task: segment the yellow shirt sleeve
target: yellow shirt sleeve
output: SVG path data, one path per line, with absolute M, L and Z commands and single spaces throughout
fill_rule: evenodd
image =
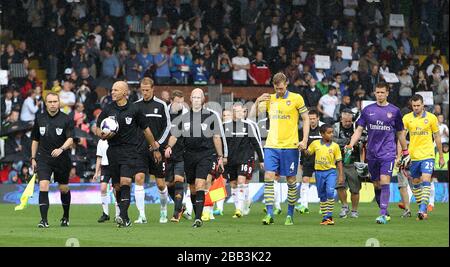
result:
M 300 114 L 301 114 L 308 111 L 307 107 L 305 105 L 303 97 L 300 95 L 299 94 L 296 100 L 296 107 Z
M 342 159 L 341 151 L 340 150 L 339 146 L 335 143 L 333 143 L 333 147 L 334 145 L 333 150 L 336 163 L 337 161 L 341 161 Z
M 404 115 L 402 119 L 403 120 L 404 128 L 405 129 L 408 131 L 408 117 L 407 119 L 408 114 L 406 115 Z
M 431 114 L 431 127 L 432 133 L 436 133 L 439 132 L 438 120 L 437 117 L 433 114 Z

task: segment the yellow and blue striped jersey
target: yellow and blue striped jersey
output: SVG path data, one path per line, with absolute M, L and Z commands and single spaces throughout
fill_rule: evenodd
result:
M 315 170 L 322 170 L 320 171 L 334 169 L 336 168 L 336 162 L 341 161 L 342 157 L 340 149 L 338 144 L 334 142 L 327 144 L 323 143 L 322 140 L 315 140 L 308 146 L 308 151 L 311 155 L 315 153 L 315 164 L 314 166 Z
M 305 105 L 303 97 L 298 94 L 287 91 L 283 97 L 279 97 L 275 94 L 271 94 L 271 98 L 270 101 L 260 103 L 259 107 L 260 111 L 267 109 L 270 122 L 270 127 L 265 146 L 266 148 L 287 149 L 297 149 L 298 137 L 298 128 L 299 114 L 301 114 L 308 111 Z
M 437 118 L 434 114 L 424 111 L 421 116 L 417 116 L 412 112 L 406 114 L 403 118 L 403 123 L 405 127 L 408 131 L 410 137 L 409 150 L 412 161 L 416 161 L 435 158 L 435 147 L 433 143 L 433 133 L 439 132 L 438 122 Z

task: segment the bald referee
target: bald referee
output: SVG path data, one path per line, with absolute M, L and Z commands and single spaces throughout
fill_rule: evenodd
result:
M 206 186 L 206 180 L 216 161 L 221 169 L 224 170 L 224 163 L 227 159 L 228 151 L 222 124 L 221 119 L 217 112 L 203 107 L 205 100 L 205 96 L 203 92 L 200 88 L 196 88 L 191 93 L 190 99 L 193 107 L 187 112 L 180 116 L 171 123 L 177 126 L 171 129 L 172 136 L 166 149 L 166 155 L 170 157 L 172 153 L 171 149 L 177 141 L 183 142 L 184 150 L 184 169 L 187 181 L 190 185 L 191 199 L 195 213 L 195 220 L 192 227 L 197 228 L 203 225 L 201 218 L 204 206 Z
M 49 228 L 47 216 L 49 208 L 49 199 L 48 195 L 50 180 L 53 174 L 54 181 L 58 183 L 61 196 L 61 200 L 64 213 L 60 221 L 63 228 L 69 226 L 69 211 L 71 199 L 71 195 L 68 185 L 71 166 L 71 162 L 68 150 L 74 141 L 72 137 L 74 127 L 73 120 L 68 116 L 60 111 L 60 100 L 58 94 L 51 92 L 45 97 L 46 111 L 36 117 L 32 132 L 32 137 L 31 158 L 32 168 L 37 174 L 39 181 L 39 203 L 41 219 L 38 225 L 39 228 Z
M 106 169 L 112 180 L 113 185 L 116 191 L 116 198 L 119 203 L 120 215 L 116 221 L 119 227 L 127 227 L 131 226 L 131 222 L 128 216 L 128 210 L 130 203 L 130 187 L 132 182 L 132 178 L 136 173 L 137 168 L 136 164 L 138 157 L 137 145 L 139 141 L 138 138 L 138 131 L 143 131 L 145 138 L 149 144 L 149 150 L 152 151 L 156 147 L 155 140 L 152 133 L 147 124 L 144 114 L 134 105 L 128 101 L 129 88 L 127 83 L 123 81 L 118 81 L 113 84 L 111 95 L 113 102 L 105 107 L 99 116 L 97 122 L 96 134 L 103 140 L 108 140 L 108 145 L 107 156 L 109 161 L 109 165 Z M 102 121 L 107 117 L 115 119 L 119 125 L 119 129 L 117 133 L 110 133 L 106 134 L 102 132 L 100 126 Z

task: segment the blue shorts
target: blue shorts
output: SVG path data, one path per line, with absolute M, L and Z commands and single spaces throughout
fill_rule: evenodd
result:
M 296 149 L 284 149 L 264 148 L 264 169 L 267 171 L 271 171 L 276 173 L 282 176 L 296 176 L 298 168 L 299 162 L 299 151 Z
M 412 161 L 411 164 L 410 169 L 411 177 L 416 178 L 420 178 L 424 173 L 428 174 L 432 174 L 433 172 L 435 160 L 433 159 L 427 159 L 423 160 L 417 161 Z
M 323 202 L 327 200 L 328 199 L 334 198 L 334 195 L 337 178 L 337 173 L 336 169 L 330 169 L 328 170 L 316 170 L 315 174 L 317 191 L 321 202 Z

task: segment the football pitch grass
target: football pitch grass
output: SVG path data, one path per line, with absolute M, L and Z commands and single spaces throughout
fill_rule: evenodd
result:
M 96 223 L 102 211 L 100 205 L 71 205 L 70 228 L 59 227 L 59 220 L 62 214 L 61 205 L 51 205 L 49 212 L 49 229 L 36 228 L 40 219 L 38 205 L 31 205 L 22 211 L 14 211 L 14 204 L 0 204 L 0 246 L 65 246 L 68 238 L 77 238 L 81 247 L 102 246 L 164 246 L 191 247 L 195 246 L 208 247 L 286 247 L 305 246 L 309 247 L 324 246 L 343 246 L 364 247 L 368 238 L 376 238 L 381 246 L 395 247 L 402 246 L 449 246 L 449 204 L 438 203 L 427 221 L 416 221 L 414 214 L 417 205 L 413 204 L 413 218 L 400 218 L 401 210 L 392 202 L 390 208 L 392 220 L 388 225 L 379 225 L 374 222 L 379 210 L 374 203 L 360 205 L 360 217 L 356 219 L 349 218 L 341 219 L 335 216 L 335 226 L 326 226 L 318 225 L 321 219 L 317 204 L 310 204 L 311 213 L 302 215 L 295 213 L 293 226 L 284 226 L 287 205 L 283 203 L 283 213 L 275 217 L 275 225 L 262 225 L 261 221 L 264 216 L 262 203 L 257 203 L 252 206 L 250 215 L 237 219 L 232 218 L 233 204 L 225 204 L 224 216 L 217 216 L 214 221 L 205 222 L 203 227 L 195 229 L 191 227 L 193 221 L 183 219 L 178 223 L 159 224 L 159 204 L 146 205 L 147 224 L 140 225 L 134 224 L 129 228 L 118 228 L 112 219 L 104 223 Z M 138 213 L 135 205 L 130 205 L 130 219 L 136 219 Z M 169 217 L 174 205 L 169 205 Z M 339 213 L 340 206 L 335 208 L 335 214 Z M 113 205 L 110 205 L 110 211 L 114 212 Z

